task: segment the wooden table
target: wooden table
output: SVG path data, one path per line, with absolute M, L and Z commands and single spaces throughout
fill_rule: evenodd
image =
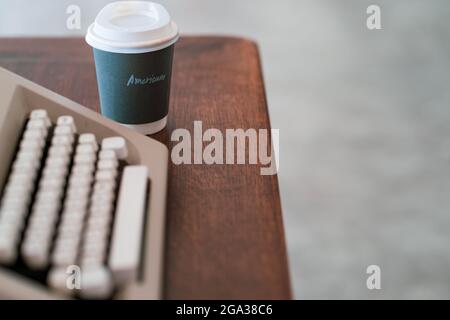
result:
M 291 295 L 277 176 L 263 176 L 259 174 L 260 165 L 177 165 L 171 164 L 169 171 L 165 281 L 165 298 L 174 299 L 289 299 Z M 227 128 L 261 129 L 270 127 L 258 50 L 255 44 L 243 39 L 220 37 L 183 37 L 176 46 L 172 84 L 170 112 L 167 129 L 153 137 L 171 147 L 170 134 L 175 128 L 185 128 L 193 132 L 193 121 L 203 120 L 203 129 L 217 128 L 223 131 Z M 94 110 L 100 109 L 91 48 L 81 38 L 45 39 L 9 39 L 0 39 L 0 65 Z

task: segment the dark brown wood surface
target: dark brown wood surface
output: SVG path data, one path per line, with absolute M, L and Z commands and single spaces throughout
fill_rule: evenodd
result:
M 167 231 L 165 269 L 165 297 L 171 299 L 286 299 L 291 297 L 284 233 L 278 187 L 277 176 L 260 176 L 258 165 L 177 165 L 170 164 L 167 210 Z M 203 120 L 203 129 L 217 128 L 223 131 L 227 128 L 262 129 L 270 127 L 258 50 L 253 42 L 241 39 L 222 37 L 183 37 L 176 45 L 168 126 L 165 130 L 153 137 L 163 142 L 171 149 L 170 134 L 175 128 L 185 128 L 193 132 L 193 121 Z M 10 39 L 0 39 L 0 65 L 94 110 L 100 110 L 91 48 L 80 38 L 48 39 Z

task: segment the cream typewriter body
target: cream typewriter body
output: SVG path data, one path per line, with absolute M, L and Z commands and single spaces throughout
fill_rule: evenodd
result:
M 165 214 L 168 161 L 168 150 L 163 144 L 125 128 L 78 104 L 12 73 L 0 68 L 0 299 L 48 299 L 70 298 L 103 299 L 161 299 L 163 274 Z

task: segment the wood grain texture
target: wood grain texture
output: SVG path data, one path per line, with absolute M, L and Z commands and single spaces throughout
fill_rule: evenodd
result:
M 289 299 L 291 294 L 277 176 L 260 176 L 258 165 L 171 165 L 169 171 L 165 281 L 165 297 L 171 299 Z M 258 50 L 253 42 L 237 38 L 217 37 L 184 37 L 176 44 L 169 118 L 167 128 L 153 137 L 172 147 L 174 143 L 170 142 L 170 133 L 177 128 L 187 128 L 192 134 L 194 120 L 202 120 L 204 129 L 211 128 L 242 128 L 269 129 L 270 127 Z M 80 38 L 50 39 L 10 39 L 0 39 L 0 65 L 94 110 L 99 110 L 97 87 L 91 49 Z

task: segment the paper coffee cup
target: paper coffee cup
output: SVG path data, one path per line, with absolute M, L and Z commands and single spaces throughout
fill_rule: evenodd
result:
M 108 4 L 99 13 L 94 22 L 88 29 L 86 40 L 93 48 L 100 99 L 101 113 L 107 117 L 144 134 L 151 134 L 159 131 L 166 127 L 169 102 L 171 75 L 174 45 L 179 36 L 177 27 L 164 7 L 159 4 L 145 1 L 121 1 Z

